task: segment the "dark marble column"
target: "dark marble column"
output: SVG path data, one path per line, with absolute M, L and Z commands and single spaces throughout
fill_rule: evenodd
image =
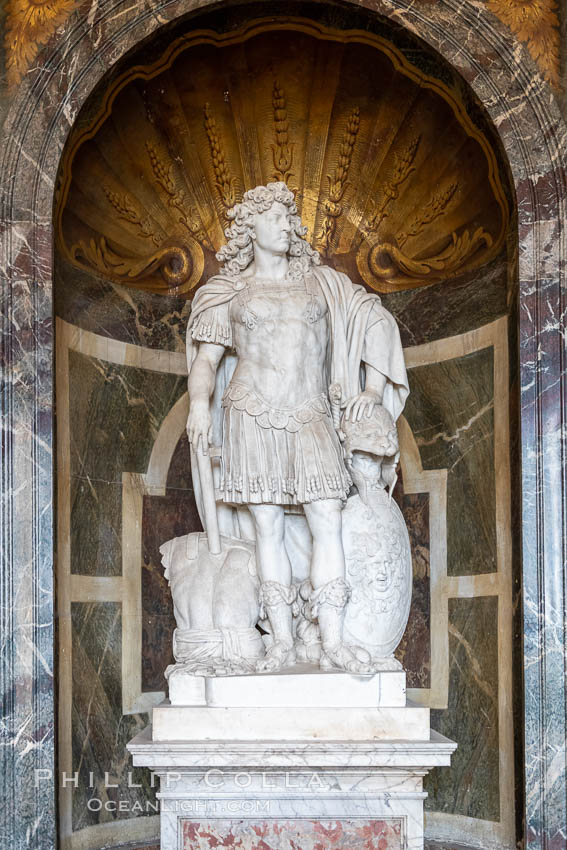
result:
M 2 685 L 2 785 L 6 818 L 0 826 L 0 847 L 52 847 L 55 835 L 54 810 L 54 649 L 53 594 L 52 449 L 52 410 L 51 325 L 49 288 L 38 281 L 33 288 L 25 278 L 10 278 L 10 272 L 22 273 L 12 267 L 3 281 L 1 355 L 2 369 L 2 492 L 0 525 L 2 558 L 0 610 Z M 23 237 L 31 239 L 33 228 L 22 222 L 11 226 Z
M 2 491 L 0 527 L 3 560 L 0 598 L 3 708 L 2 746 L 5 817 L 0 830 L 0 847 L 48 849 L 55 846 L 54 761 L 53 618 L 52 395 L 52 206 L 56 174 L 66 135 L 85 99 L 107 71 L 136 44 L 169 21 L 204 6 L 207 2 L 149 0 L 144 4 L 123 0 L 95 0 L 80 7 L 37 62 L 15 97 L 5 123 L 0 170 L 3 241 L 0 271 L 2 278 Z M 552 97 L 528 56 L 483 5 L 463 0 L 429 0 L 415 3 L 363 0 L 355 6 L 365 6 L 415 32 L 461 73 L 481 100 L 500 134 L 516 189 L 518 207 L 522 480 L 522 560 L 524 628 L 526 833 L 529 848 L 558 848 L 566 846 L 567 804 L 565 786 L 566 693 L 565 684 L 566 505 L 565 456 L 565 273 L 566 193 L 564 165 L 567 160 L 566 130 Z

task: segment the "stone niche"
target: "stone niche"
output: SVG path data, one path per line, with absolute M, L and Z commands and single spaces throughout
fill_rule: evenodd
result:
M 399 426 L 403 462 L 395 496 L 409 528 L 413 563 L 413 596 L 409 624 L 396 655 L 407 670 L 408 698 L 431 713 L 431 727 L 459 744 L 450 766 L 430 773 L 425 782 L 426 835 L 432 839 L 515 847 L 512 663 L 512 536 L 511 390 L 514 386 L 515 246 L 509 235 L 513 208 L 508 177 L 495 133 L 469 88 L 444 61 L 403 29 L 360 11 L 302 4 L 292 16 L 288 7 L 262 3 L 262 8 L 238 6 L 177 23 L 122 61 L 95 91 L 74 124 L 60 167 L 55 214 L 57 381 L 57 459 L 60 767 L 69 774 L 79 771 L 79 784 L 60 789 L 61 836 L 71 848 L 156 838 L 158 805 L 149 771 L 129 765 L 125 743 L 148 724 L 148 713 L 164 699 L 174 619 L 158 548 L 167 539 L 201 529 L 193 496 L 185 426 L 187 407 L 184 333 L 193 292 L 218 268 L 214 255 L 222 242 L 226 211 L 250 186 L 281 179 L 295 191 L 309 238 L 327 263 L 379 295 L 400 326 L 412 392 Z M 404 847 L 403 826 L 373 818 L 310 821 L 283 807 L 277 821 L 249 811 L 246 822 L 227 811 L 195 811 L 183 826 L 186 847 L 206 835 L 271 840 L 276 829 L 301 846 L 350 847 L 372 833 L 381 848 Z

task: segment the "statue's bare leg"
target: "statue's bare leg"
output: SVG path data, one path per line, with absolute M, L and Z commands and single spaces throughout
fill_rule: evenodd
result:
M 311 581 L 314 591 L 312 598 L 312 612 L 318 619 L 323 652 L 321 658 L 321 666 L 335 667 L 356 673 L 371 673 L 370 656 L 363 650 L 346 646 L 343 641 L 343 628 L 344 608 L 348 600 L 348 586 L 345 580 L 346 569 L 342 539 L 342 508 L 340 500 L 326 499 L 303 505 L 313 540 L 313 551 L 311 569 Z
M 257 665 L 258 671 L 274 671 L 295 662 L 295 653 L 292 628 L 292 607 L 295 602 L 295 589 L 291 584 L 291 567 L 284 543 L 284 507 L 271 505 L 250 505 L 256 532 L 256 559 L 262 582 L 260 590 L 260 601 L 264 616 L 268 617 L 273 637 L 273 643 L 268 649 L 264 658 Z

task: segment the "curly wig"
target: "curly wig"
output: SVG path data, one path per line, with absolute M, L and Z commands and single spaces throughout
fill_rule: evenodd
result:
M 289 277 L 301 278 L 313 264 L 320 264 L 319 253 L 311 247 L 304 238 L 307 230 L 302 224 L 298 214 L 294 196 L 290 189 L 282 182 L 273 182 L 265 186 L 258 186 L 244 193 L 243 200 L 227 211 L 227 217 L 234 222 L 224 231 L 228 242 L 217 252 L 216 257 L 223 265 L 221 271 L 236 278 L 254 259 L 253 236 L 255 214 L 267 212 L 276 201 L 287 207 L 291 226 L 289 256 L 290 254 Z

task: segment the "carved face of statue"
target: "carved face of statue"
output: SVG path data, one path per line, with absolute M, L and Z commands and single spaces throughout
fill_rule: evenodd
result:
M 391 561 L 378 559 L 375 563 L 376 567 L 376 571 L 373 578 L 376 592 L 380 594 L 384 594 L 388 592 L 394 580 L 394 576 Z
M 385 611 L 398 600 L 403 579 L 402 561 L 403 551 L 403 543 L 397 530 L 380 526 L 378 534 L 358 534 L 355 545 L 347 552 L 349 572 L 353 586 L 353 603 L 379 611 Z
M 273 254 L 280 255 L 287 254 L 290 246 L 291 226 L 288 209 L 283 203 L 276 201 L 269 210 L 261 213 L 256 213 L 254 217 L 254 247 Z

